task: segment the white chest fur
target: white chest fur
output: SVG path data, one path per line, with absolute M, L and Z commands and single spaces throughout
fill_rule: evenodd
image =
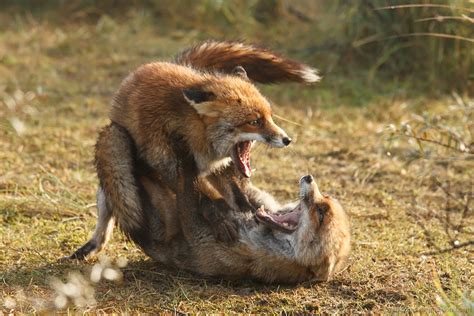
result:
M 224 168 L 228 166 L 231 162 L 232 161 L 230 157 L 225 157 L 225 158 L 215 161 L 214 161 L 210 164 L 207 163 L 207 161 L 205 162 L 198 158 L 197 157 L 197 162 L 201 177 L 202 176 L 206 176 L 214 172 Z

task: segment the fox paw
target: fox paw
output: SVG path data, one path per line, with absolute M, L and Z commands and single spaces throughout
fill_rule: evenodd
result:
M 216 209 L 211 208 L 202 213 L 207 222 L 209 223 L 211 230 L 217 241 L 228 243 L 234 243 L 238 238 L 238 227 L 237 223 L 234 219 L 230 218 L 230 214 L 226 217 L 222 214 Z
M 66 257 L 63 259 L 79 260 L 81 261 L 86 259 L 90 254 L 95 252 L 99 249 L 97 245 L 93 240 L 89 240 L 89 241 L 77 250 L 71 255 L 68 257 Z
M 213 233 L 217 241 L 218 241 L 230 244 L 238 240 L 238 227 L 236 222 L 232 220 L 225 219 L 215 226 L 213 228 Z

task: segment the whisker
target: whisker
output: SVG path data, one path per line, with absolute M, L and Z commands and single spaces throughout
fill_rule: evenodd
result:
M 283 121 L 299 126 L 303 126 L 303 125 L 294 121 L 289 120 L 285 118 L 274 113 L 273 112 L 273 116 Z

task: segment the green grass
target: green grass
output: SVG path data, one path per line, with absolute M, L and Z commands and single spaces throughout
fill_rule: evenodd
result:
M 390 144 L 385 128 L 389 123 L 397 124 L 411 119 L 413 113 L 442 113 L 451 100 L 431 100 L 424 98 L 407 98 L 391 92 L 391 86 L 384 86 L 383 94 L 370 94 L 370 101 L 363 108 L 349 105 L 362 104 L 366 94 L 354 95 L 353 89 L 346 93 L 333 85 L 306 87 L 291 85 L 283 87 L 277 86 L 263 89 L 274 102 L 276 114 L 299 124 L 278 121 L 295 140 L 290 149 L 274 150 L 257 147 L 253 156 L 253 166 L 257 169 L 253 181 L 260 187 L 273 193 L 283 200 L 296 198 L 298 177 L 308 173 L 315 175 L 321 189 L 337 197 L 351 215 L 354 242 L 349 268 L 329 283 L 308 283 L 295 286 L 268 286 L 248 281 L 205 280 L 191 274 L 166 269 L 152 262 L 136 247 L 116 231 L 105 252 L 109 257 L 127 257 L 129 262 L 121 283 L 101 282 L 96 287 L 97 305 L 85 309 L 91 312 L 219 311 L 249 313 L 268 312 L 360 312 L 441 312 L 435 298 L 441 287 L 444 295 L 454 300 L 474 285 L 472 245 L 436 255 L 425 255 L 435 249 L 432 243 L 447 249 L 450 240 L 436 214 L 443 214 L 446 202 L 445 194 L 434 184 L 431 174 L 450 183 L 454 195 L 462 195 L 471 187 L 474 170 L 472 160 L 463 160 L 448 166 L 422 160 L 408 164 L 407 152 L 417 147 L 399 140 Z M 41 310 L 36 300 L 51 301 L 55 295 L 48 282 L 52 276 L 65 279 L 69 271 L 79 270 L 85 273 L 93 266 L 95 259 L 85 263 L 63 262 L 60 258 L 71 253 L 89 238 L 95 223 L 95 193 L 97 182 L 93 166 L 93 147 L 97 133 L 107 122 L 108 104 L 112 94 L 127 73 L 141 63 L 170 56 L 206 34 L 197 32 L 159 31 L 140 18 L 131 17 L 125 24 L 103 15 L 96 23 L 75 23 L 57 24 L 40 21 L 26 15 L 10 16 L 0 35 L 0 128 L 0 310 L 9 311 L 5 305 L 9 296 L 17 301 L 14 311 L 29 313 Z M 324 79 L 344 87 L 365 84 L 338 77 Z M 467 232 L 472 235 L 473 219 L 471 215 L 467 220 Z M 470 235 L 459 234 L 462 242 Z M 70 311 L 80 310 L 71 305 Z M 429 237 L 421 225 L 430 232 Z

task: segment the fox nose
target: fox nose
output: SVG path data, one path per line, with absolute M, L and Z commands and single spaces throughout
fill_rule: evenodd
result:
M 313 178 L 314 179 L 312 175 L 307 175 L 303 177 L 303 180 L 307 183 L 309 184 L 313 182 Z
M 282 140 L 282 141 L 285 146 L 287 146 L 291 143 L 292 139 L 288 137 L 284 137 Z

